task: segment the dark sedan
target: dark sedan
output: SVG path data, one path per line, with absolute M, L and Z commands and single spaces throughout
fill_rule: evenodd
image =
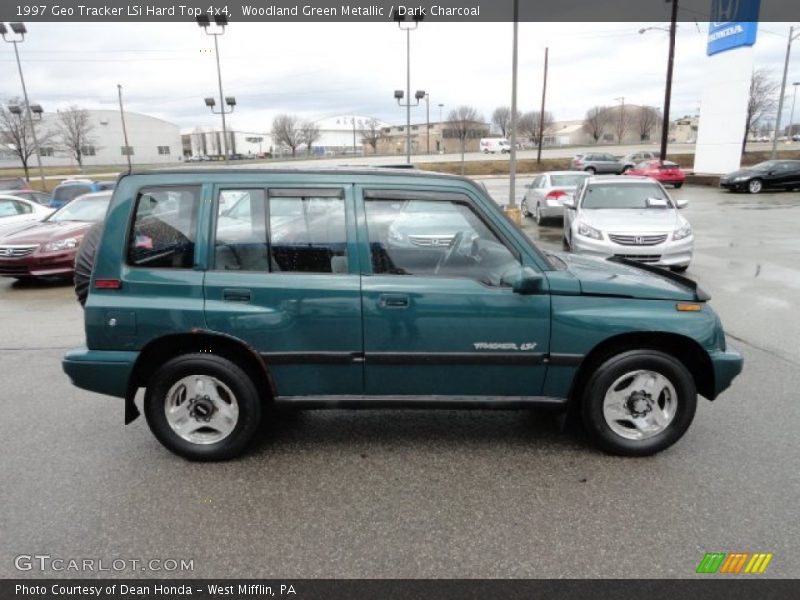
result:
M 0 276 L 24 279 L 47 277 L 71 277 L 73 273 L 75 256 L 84 235 L 93 224 L 104 219 L 112 193 L 107 191 L 88 194 L 78 197 L 42 221 L 26 226 L 0 238 Z
M 721 177 L 720 182 L 720 187 L 733 191 L 744 191 L 755 194 L 770 188 L 791 190 L 800 188 L 800 160 L 769 160 L 728 174 Z

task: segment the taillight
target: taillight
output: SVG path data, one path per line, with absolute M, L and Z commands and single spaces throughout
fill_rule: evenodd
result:
M 575 165 L 577 166 L 581 166 L 583 163 L 583 161 L 579 159 L 575 159 L 574 162 Z
M 123 286 L 121 280 L 115 279 L 96 279 L 94 285 L 95 289 L 119 289 Z
M 545 198 L 547 200 L 558 200 L 566 196 L 567 195 L 565 191 L 559 190 L 553 190 L 548 193 Z

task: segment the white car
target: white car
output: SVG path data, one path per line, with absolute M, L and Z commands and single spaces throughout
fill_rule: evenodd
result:
M 520 208 L 525 216 L 533 216 L 539 226 L 550 220 L 563 217 L 563 204 L 566 199 L 573 196 L 577 185 L 589 177 L 589 173 L 581 171 L 552 171 L 539 174 L 526 189 Z
M 691 225 L 679 212 L 689 204 L 685 201 L 674 202 L 661 184 L 649 178 L 632 176 L 628 177 L 590 177 L 578 186 L 574 198 L 568 198 L 564 203 L 564 247 L 574 252 L 600 256 L 612 255 L 644 263 L 667 267 L 674 271 L 681 272 L 687 269 L 692 259 L 694 238 Z
M 511 145 L 509 141 L 503 138 L 484 138 L 480 140 L 479 145 L 480 151 L 486 154 L 499 152 L 500 154 L 510 153 L 511 149 Z
M 16 196 L 7 194 L 0 195 L 0 196 L 0 234 L 10 231 L 27 223 L 40 221 L 55 211 L 54 210 L 39 203 Z

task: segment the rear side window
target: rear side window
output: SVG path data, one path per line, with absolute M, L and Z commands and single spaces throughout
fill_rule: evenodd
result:
M 161 187 L 143 188 L 137 196 L 134 220 L 129 238 L 128 255 L 128 263 L 133 266 L 155 268 L 192 269 L 193 263 L 200 190 L 199 186 Z
M 0 217 L 16 216 L 18 214 L 17 203 L 11 200 L 4 199 L 0 199 Z

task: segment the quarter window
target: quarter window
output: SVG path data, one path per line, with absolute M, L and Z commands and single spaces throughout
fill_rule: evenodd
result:
M 368 191 L 365 203 L 372 269 L 375 274 L 457 277 L 475 279 L 487 285 L 504 286 L 504 276 L 518 268 L 520 263 L 513 253 L 508 249 L 466 203 L 455 199 L 427 199 L 403 198 L 401 194 L 395 199 L 386 196 L 381 192 L 380 197 L 370 198 Z
M 200 187 L 161 187 L 145 188 L 140 191 L 137 198 L 135 216 L 128 246 L 128 262 L 133 266 L 156 268 L 191 269 L 193 265 L 197 217 L 200 193 Z

